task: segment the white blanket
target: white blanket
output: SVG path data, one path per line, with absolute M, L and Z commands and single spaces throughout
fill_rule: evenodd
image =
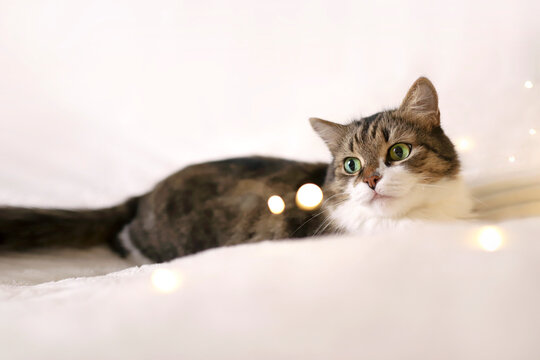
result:
M 540 205 L 539 182 L 514 182 L 476 188 L 478 204 L 490 205 L 490 211 L 479 212 L 483 218 L 507 217 L 495 225 L 502 242 L 497 249 L 497 237 L 479 243 L 479 235 L 485 225 L 493 225 L 492 220 L 475 220 L 441 224 L 416 223 L 406 231 L 396 230 L 369 236 L 347 236 L 259 243 L 211 250 L 164 264 L 135 267 L 101 276 L 82 277 L 131 265 L 98 248 L 89 253 L 36 254 L 9 258 L 12 266 L 0 259 L 3 284 L 20 281 L 18 285 L 0 285 L 0 352 L 2 359 L 355 359 L 533 359 L 540 357 L 539 333 L 540 273 Z M 72 274 L 80 277 L 34 285 L 19 285 L 43 281 L 47 275 L 55 279 Z M 534 189 L 524 203 L 518 196 L 524 189 Z M 509 219 L 511 213 L 520 217 L 526 214 L 529 218 Z M 168 273 L 156 273 L 156 269 L 168 269 Z M 41 270 L 33 274 L 27 266 Z M 489 241 L 495 241 L 495 251 L 490 246 Z M 73 255 L 71 264 L 65 257 Z

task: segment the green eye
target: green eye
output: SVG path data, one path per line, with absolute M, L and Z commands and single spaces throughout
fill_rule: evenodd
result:
M 401 143 L 400 143 L 393 145 L 389 150 L 389 154 L 390 158 L 394 161 L 398 161 L 406 159 L 410 154 L 411 146 L 407 144 Z
M 360 171 L 361 169 L 361 163 L 359 159 L 354 157 L 349 157 L 344 160 L 344 167 L 345 171 L 349 174 L 354 174 Z

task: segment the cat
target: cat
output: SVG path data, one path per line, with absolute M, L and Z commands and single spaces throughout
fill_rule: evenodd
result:
M 246 157 L 210 162 L 189 166 L 160 182 L 152 191 L 110 208 L 94 210 L 67 210 L 0 207 L 0 250 L 23 250 L 34 247 L 73 246 L 83 248 L 107 242 L 119 255 L 135 257 L 145 262 L 163 262 L 211 248 L 274 239 L 295 238 L 334 233 L 355 233 L 408 220 L 444 220 L 467 217 L 472 206 L 469 195 L 460 177 L 460 163 L 453 144 L 441 128 L 437 93 L 432 83 L 422 76 L 410 88 L 399 108 L 380 112 L 345 125 L 315 118 L 309 119 L 313 128 L 326 144 L 332 156 L 331 163 L 308 163 L 268 157 Z M 303 210 L 294 203 L 297 189 L 306 182 L 315 184 L 323 189 L 324 200 L 319 209 Z M 266 202 L 271 195 L 278 195 L 284 200 L 285 210 L 279 214 L 271 213 Z

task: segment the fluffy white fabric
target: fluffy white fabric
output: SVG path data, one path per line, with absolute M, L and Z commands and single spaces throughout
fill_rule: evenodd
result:
M 317 240 L 270 242 L 212 250 L 163 265 L 146 265 L 99 277 L 71 279 L 34 286 L 1 286 L 0 327 L 3 359 L 149 359 L 287 359 L 298 358 L 321 359 L 394 359 L 398 358 L 447 359 L 465 358 L 484 359 L 534 359 L 540 352 L 537 335 L 540 330 L 537 307 L 540 299 L 537 274 L 540 245 L 536 236 L 525 236 L 538 231 L 538 219 L 505 222 L 501 227 L 509 241 L 500 252 L 486 253 L 467 241 L 478 226 L 465 223 L 433 226 L 420 225 L 407 232 L 388 232 L 376 237 L 342 237 Z M 150 276 L 156 267 L 178 271 L 183 280 L 179 290 L 169 294 L 159 293 L 151 287 Z
M 489 210 L 478 213 L 490 219 L 501 217 L 507 218 L 498 225 L 504 241 L 500 249 L 492 253 L 485 251 L 478 242 L 479 229 L 492 221 L 471 220 L 437 224 L 421 221 L 375 234 L 260 243 L 211 250 L 164 264 L 135 267 L 101 276 L 87 277 L 132 265 L 111 256 L 104 248 L 84 253 L 66 252 L 54 255 L 35 254 L 1 257 L 0 282 L 13 285 L 0 285 L 0 352 L 5 359 L 118 359 L 177 358 L 200 359 L 285 359 L 298 358 L 321 359 L 384 359 L 407 358 L 440 359 L 472 358 L 477 359 L 534 359 L 540 352 L 536 334 L 540 331 L 537 307 L 540 297 L 537 275 L 539 267 L 540 245 L 538 240 L 540 205 L 540 180 L 530 175 L 527 182 L 507 182 L 477 188 L 475 196 Z M 180 287 L 170 293 L 162 293 L 152 286 L 151 275 L 155 269 L 172 270 L 180 280 Z M 55 280 L 69 275 L 77 278 L 26 286 L 46 280 L 46 274 Z M 512 215 L 530 218 L 508 221 Z M 524 189 L 528 195 L 523 201 L 518 196 Z
M 121 2 L 62 0 L 51 2 L 0 1 L 0 204 L 71 207 L 109 205 L 145 191 L 169 173 L 191 162 L 255 153 L 308 160 L 328 160 L 328 151 L 306 121 L 312 115 L 339 122 L 397 105 L 418 75 L 428 76 L 439 91 L 442 127 L 460 147 L 466 184 L 473 186 L 480 219 L 438 224 L 414 221 L 369 235 L 254 244 L 212 250 L 166 264 L 136 267 L 100 248 L 87 252 L 5 254 L 0 257 L 0 359 L 539 359 L 540 243 L 540 176 L 540 123 L 539 24 L 540 2 L 534 0 L 475 2 L 460 0 L 444 3 L 425 0 L 371 2 L 326 0 L 257 2 L 242 0 L 219 2 L 162 0 Z M 183 280 L 176 292 L 159 294 L 151 285 L 150 276 L 157 267 L 176 270 Z M 475 239 L 482 225 L 498 225 L 505 242 L 495 253 L 482 250 Z

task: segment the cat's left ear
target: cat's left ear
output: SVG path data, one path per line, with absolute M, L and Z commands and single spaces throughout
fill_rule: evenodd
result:
M 346 126 L 335 123 L 328 121 L 316 118 L 310 118 L 309 120 L 313 128 L 317 133 L 324 141 L 332 153 L 335 153 L 338 149 L 346 133 Z
M 403 116 L 411 121 L 419 123 L 419 124 L 430 128 L 440 126 L 440 114 L 438 106 L 438 96 L 435 88 L 429 79 L 420 76 L 414 83 L 409 90 L 398 110 Z

